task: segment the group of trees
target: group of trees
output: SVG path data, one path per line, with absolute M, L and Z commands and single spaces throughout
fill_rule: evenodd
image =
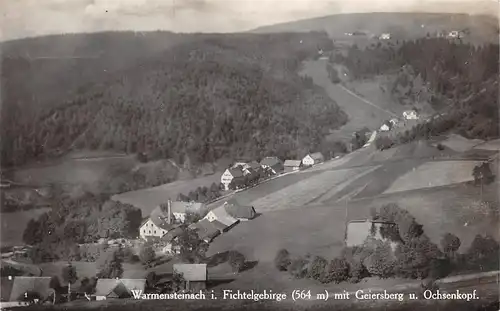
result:
M 187 196 L 181 193 L 177 196 L 177 201 L 187 202 L 191 202 L 191 201 L 204 203 L 209 202 L 221 196 L 221 188 L 220 184 L 218 185 L 214 182 L 208 189 L 205 185 L 204 187 L 199 187 L 195 190 L 189 192 Z
M 142 220 L 141 211 L 133 206 L 109 200 L 107 197 L 88 194 L 76 200 L 64 197 L 53 201 L 52 209 L 42 215 L 37 219 L 30 220 L 23 234 L 23 242 L 33 246 L 32 259 L 36 261 L 43 261 L 60 260 L 81 257 L 81 251 L 78 247 L 78 244 L 95 242 L 102 238 L 106 239 L 127 238 L 135 238 Z
M 440 38 L 427 38 L 410 41 L 405 41 L 397 46 L 389 44 L 380 44 L 362 49 L 355 46 L 349 49 L 347 57 L 341 54 L 334 55 L 332 61 L 346 66 L 353 78 L 371 77 L 375 75 L 398 72 L 410 68 L 415 78 L 417 77 L 427 84 L 431 91 L 430 103 L 437 109 L 450 105 L 454 107 L 451 114 L 414 129 L 404 136 L 399 137 L 392 141 L 396 143 L 417 138 L 423 138 L 430 134 L 440 134 L 449 130 L 455 130 L 465 137 L 485 139 L 499 137 L 498 122 L 498 79 L 499 73 L 498 44 L 488 44 L 480 46 L 459 43 Z M 404 88 L 412 81 L 396 81 Z
M 58 108 L 50 109 L 28 120 L 24 117 L 21 109 L 15 117 L 17 121 L 6 124 L 2 142 L 2 164 L 17 165 L 33 159 L 73 149 L 104 149 L 146 155 L 148 160 L 172 158 L 179 165 L 189 160 L 192 164 L 211 163 L 223 157 L 248 157 L 259 158 L 272 154 L 284 158 L 295 158 L 296 154 L 319 146 L 325 133 L 344 124 L 347 119 L 346 114 L 319 89 L 314 88 L 296 72 L 302 60 L 317 54 L 318 47 L 332 45 L 326 33 L 312 33 L 307 35 L 306 43 L 300 44 L 304 34 L 276 34 L 214 35 L 173 48 L 156 58 L 150 58 L 140 66 L 110 74 L 109 80 L 99 85 L 90 86 L 68 100 L 62 99 Z
M 288 272 L 298 278 L 310 278 L 324 283 L 348 281 L 355 282 L 367 276 L 376 276 L 384 278 L 397 276 L 407 278 L 439 278 L 447 275 L 454 270 L 461 269 L 491 269 L 498 265 L 498 257 L 499 243 L 490 237 L 477 236 L 466 253 L 461 254 L 457 252 L 461 245 L 460 239 L 455 235 L 448 233 L 443 236 L 441 242 L 441 249 L 426 236 L 423 230 L 423 226 L 417 222 L 413 216 L 403 209 L 394 204 L 388 204 L 372 214 L 374 223 L 371 230 L 376 231 L 375 224 L 380 224 L 379 230 L 381 238 L 375 238 L 375 233 L 367 237 L 366 241 L 360 246 L 344 248 L 342 256 L 329 261 L 319 256 L 313 257 L 309 255 L 304 258 L 300 257 L 292 258 L 287 250 L 283 249 L 278 252 L 275 258 L 275 265 L 278 270 Z
M 480 185 L 487 184 L 491 182 L 492 182 L 495 176 L 494 175 L 489 162 L 486 161 L 482 163 L 477 165 L 473 168 L 472 175 L 474 179 L 474 183 L 475 185 L 482 184 Z

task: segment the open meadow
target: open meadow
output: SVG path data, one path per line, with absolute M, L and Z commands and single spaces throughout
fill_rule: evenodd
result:
M 149 215 L 154 208 L 159 205 L 166 202 L 170 199 L 175 200 L 180 192 L 186 195 L 191 191 L 195 190 L 199 187 L 210 187 L 212 183 L 220 183 L 220 174 L 216 173 L 215 174 L 201 177 L 189 180 L 181 180 L 155 187 L 122 193 L 112 196 L 111 199 L 122 203 L 134 205 L 142 210 L 143 215 Z
M 467 182 L 473 180 L 472 171 L 475 166 L 481 163 L 477 161 L 437 161 L 435 162 L 429 162 L 424 164 L 402 176 L 396 179 L 392 185 L 384 192 L 386 193 L 399 192 L 425 188 L 438 187 Z

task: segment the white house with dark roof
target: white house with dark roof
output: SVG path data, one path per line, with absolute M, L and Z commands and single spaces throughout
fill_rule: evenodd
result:
M 418 119 L 418 115 L 416 111 L 414 110 L 407 110 L 409 111 L 404 111 L 403 114 L 404 119 L 409 120 L 416 120 Z
M 95 294 L 96 300 L 103 300 L 115 298 L 129 298 L 133 297 L 133 291 L 139 291 L 144 292 L 146 281 L 145 279 L 98 279 L 96 285 Z
M 242 169 L 238 167 L 234 167 L 236 168 L 229 168 L 225 170 L 221 177 L 221 183 L 224 187 L 225 190 L 229 190 L 229 186 L 234 179 L 238 178 L 242 178 L 244 177 L 244 173 Z
M 169 200 L 166 204 L 162 204 L 156 207 L 151 213 L 149 218 L 144 221 L 140 228 L 140 237 L 145 240 L 149 238 L 161 238 L 171 230 L 175 229 L 180 225 L 185 222 L 187 213 L 191 212 L 196 213 L 201 212 L 205 206 L 203 203 L 191 202 L 181 202 L 179 201 L 173 202 Z
M 322 153 L 318 152 L 314 153 L 312 153 L 305 156 L 302 160 L 302 164 L 305 166 L 310 166 L 318 164 L 324 162 L 324 157 Z
M 234 226 L 235 225 L 239 222 L 239 220 L 231 216 L 226 210 L 224 205 L 222 205 L 210 211 L 204 218 L 211 222 L 215 221 L 216 220 L 221 223 L 225 225 L 227 230 Z

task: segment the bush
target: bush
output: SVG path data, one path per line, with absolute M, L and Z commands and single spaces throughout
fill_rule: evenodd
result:
M 233 270 L 233 272 L 240 272 L 243 268 L 245 264 L 245 259 L 244 255 L 236 251 L 231 251 L 229 254 L 229 263 Z
M 317 256 L 308 264 L 307 277 L 316 280 L 321 280 L 323 279 L 325 274 L 325 270 L 328 264 L 327 260 L 321 257 Z
M 329 283 L 334 282 L 337 284 L 346 280 L 349 278 L 349 264 L 345 259 L 341 258 L 334 258 L 330 262 L 326 268 L 324 277 L 321 281 L 324 283 Z
M 369 273 L 365 266 L 359 261 L 353 261 L 353 262 L 349 264 L 349 274 L 350 280 L 352 283 L 356 283 L 360 281 L 362 279 L 370 275 L 369 274 Z
M 450 233 L 445 233 L 441 240 L 441 244 L 443 251 L 447 254 L 454 254 L 459 248 L 461 244 L 461 243 L 460 239 L 456 236 Z
M 279 250 L 274 260 L 275 265 L 278 270 L 281 271 L 287 271 L 291 263 L 290 255 L 288 251 L 286 249 L 282 249 L 280 250 Z
M 304 278 L 307 276 L 307 270 L 308 261 L 300 257 L 292 260 L 288 270 L 290 274 L 294 277 L 299 279 Z
M 367 271 L 372 275 L 378 276 L 382 278 L 386 278 L 390 277 L 394 274 L 395 260 L 391 247 L 390 243 L 386 242 L 380 244 L 376 246 L 372 254 L 365 259 L 363 263 L 366 267 Z
M 403 244 L 399 244 L 396 250 L 396 269 L 395 271 L 397 275 L 408 278 L 425 278 L 429 275 L 434 260 L 442 258 L 442 254 L 437 245 L 431 242 L 427 236 L 422 235 L 408 241 Z
M 472 266 L 478 266 L 482 270 L 493 269 L 497 269 L 499 264 L 499 256 L 500 246 L 498 242 L 490 236 L 475 235 L 476 236 L 466 254 L 467 265 L 468 264 Z
M 378 136 L 375 140 L 375 145 L 378 150 L 383 150 L 391 148 L 394 144 L 394 142 L 389 137 L 385 136 Z

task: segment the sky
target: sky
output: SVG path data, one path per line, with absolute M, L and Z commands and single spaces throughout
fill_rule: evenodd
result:
M 89 32 L 112 30 L 131 30 L 142 31 L 162 29 L 177 32 L 231 32 L 246 31 L 262 26 L 291 21 L 328 15 L 346 13 L 383 12 L 408 12 L 483 13 L 498 14 L 498 10 L 491 10 L 491 6 L 498 8 L 498 0 L 0 0 L 0 41 L 51 34 Z M 485 9 L 488 4 L 490 9 Z

